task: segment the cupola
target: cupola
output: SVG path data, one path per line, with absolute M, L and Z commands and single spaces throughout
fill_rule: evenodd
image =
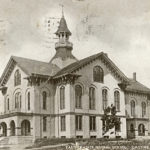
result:
M 55 55 L 51 60 L 50 63 L 57 65 L 60 68 L 62 68 L 78 60 L 73 56 L 72 52 L 73 46 L 73 45 L 69 40 L 70 35 L 71 37 L 71 33 L 69 29 L 68 28 L 67 23 L 64 16 L 63 9 L 62 12 L 62 17 L 61 17 L 59 25 L 57 31 L 55 33 L 58 38 L 58 42 L 55 43 L 56 54 Z

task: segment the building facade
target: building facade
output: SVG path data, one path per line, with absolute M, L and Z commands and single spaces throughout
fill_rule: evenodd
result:
M 150 124 L 149 120 L 150 116 L 149 107 L 150 107 L 149 102 L 150 89 L 149 89 L 137 81 L 135 73 L 133 79 L 129 79 L 110 59 L 106 53 L 102 52 L 83 59 L 79 61 L 72 53 L 73 45 L 69 40 L 71 33 L 68 28 L 64 16 L 62 16 L 57 32 L 55 33 L 58 37 L 58 41 L 55 45 L 56 53 L 54 57 L 48 62 L 43 62 L 19 57 L 13 56 L 10 59 L 1 77 L 0 84 L 3 97 L 0 102 L 4 109 L 0 115 L 1 136 L 9 138 L 9 143 L 14 142 L 19 143 L 23 139 L 34 140 L 38 138 L 101 138 L 104 136 L 103 123 L 101 119 L 104 114 L 104 109 L 108 106 L 115 105 L 117 112 L 117 116 L 121 122 L 120 127 L 116 131 L 116 135 L 119 137 L 125 138 L 129 137 L 148 136 L 150 132 Z

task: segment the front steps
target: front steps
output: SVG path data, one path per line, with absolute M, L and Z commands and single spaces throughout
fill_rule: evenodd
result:
M 11 136 L 7 137 L 1 137 L 0 140 L 0 145 L 4 145 L 17 144 L 31 144 L 35 141 L 33 141 L 33 136 Z

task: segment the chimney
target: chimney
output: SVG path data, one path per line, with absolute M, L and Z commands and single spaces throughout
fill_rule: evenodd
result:
M 133 75 L 133 80 L 136 81 L 136 72 L 134 72 Z

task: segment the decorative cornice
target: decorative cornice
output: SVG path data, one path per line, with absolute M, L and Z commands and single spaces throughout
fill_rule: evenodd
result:
M 69 74 L 65 74 L 58 76 L 54 77 L 53 79 L 54 83 L 59 84 L 65 84 L 70 83 L 68 84 L 73 84 L 76 79 L 82 75 L 72 74 L 74 73 L 67 73 Z
M 28 86 L 38 86 L 41 84 L 39 83 L 45 82 L 49 83 L 51 79 L 51 76 L 42 75 L 38 74 L 32 74 L 32 75 L 25 78 L 23 78 L 28 80 Z
M 56 117 L 64 115 L 75 115 L 90 116 L 94 116 L 101 117 L 105 114 L 99 114 L 89 113 L 85 113 L 71 112 L 67 112 L 59 114 L 46 114 L 36 113 L 32 113 L 18 112 L 12 112 L 14 113 L 4 114 L 0 115 L 0 119 L 1 119 L 17 116 L 30 116 L 28 117 L 36 116 L 40 116 L 44 117 L 42 116 L 52 117 Z M 126 118 L 126 116 L 122 115 L 117 115 L 117 117 Z
M 149 121 L 149 118 L 127 118 L 126 117 L 127 121 L 132 121 L 130 120 L 135 121 Z
M 7 87 L 3 86 L 4 87 L 0 87 L 0 89 L 3 95 L 5 95 L 7 91 Z
M 16 62 L 12 59 L 11 58 L 5 69 L 3 74 L 2 75 L 0 82 L 0 85 L 3 86 L 6 84 L 13 70 L 16 65 Z
M 126 94 L 137 95 L 145 95 L 150 96 L 150 93 L 145 91 L 136 90 L 132 89 L 134 90 L 126 90 L 125 88 L 125 92 Z
M 128 84 L 129 86 L 129 84 L 122 82 L 123 83 L 119 83 L 118 86 L 124 91 L 126 88 Z

